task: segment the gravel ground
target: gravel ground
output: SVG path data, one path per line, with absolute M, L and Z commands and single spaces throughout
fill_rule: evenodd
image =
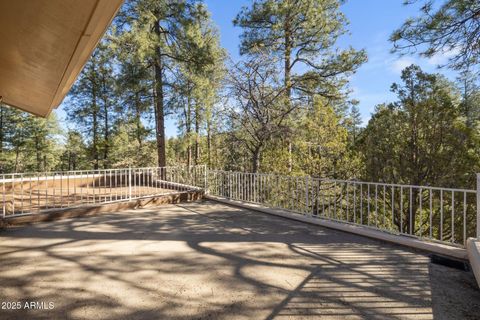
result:
M 62 220 L 0 231 L 0 319 L 318 319 L 480 319 L 480 291 L 471 273 L 431 263 L 425 253 L 337 231 L 207 201 L 120 212 L 92 217 Z

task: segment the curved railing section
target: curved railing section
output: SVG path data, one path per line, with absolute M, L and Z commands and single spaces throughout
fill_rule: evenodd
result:
M 58 209 L 98 204 L 126 201 L 169 194 L 173 192 L 189 191 L 200 188 L 205 182 L 206 166 L 200 166 L 188 167 L 184 166 L 174 166 L 170 167 L 125 168 L 115 169 L 87 170 L 34 173 L 17 173 L 0 175 L 0 183 L 2 210 L 3 218 L 27 214 L 33 214 Z

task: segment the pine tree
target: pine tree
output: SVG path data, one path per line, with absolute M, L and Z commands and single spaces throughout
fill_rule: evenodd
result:
M 59 160 L 59 152 L 60 146 L 57 141 L 61 132 L 59 123 L 55 113 L 53 113 L 46 119 L 37 117 L 32 115 L 4 105 L 0 105 L 0 141 L 1 145 L 0 152 L 0 173 L 32 171 L 46 171 L 54 169 Z
M 150 66 L 138 55 L 138 42 L 134 40 L 135 34 L 128 32 L 121 32 L 115 36 L 113 42 L 118 62 L 119 70 L 116 85 L 117 95 L 120 101 L 117 105 L 117 111 L 119 115 L 119 121 L 134 124 L 130 127 L 136 140 L 140 153 L 145 140 L 151 133 L 152 129 L 147 125 L 153 111 L 154 100 L 153 87 L 154 81 Z
M 462 97 L 462 101 L 460 106 L 461 114 L 465 117 L 466 123 L 469 128 L 473 128 L 477 123 L 480 119 L 480 87 L 478 84 L 478 75 L 474 73 L 467 69 L 461 72 L 457 80 L 459 88 L 461 92 Z
M 378 106 L 362 135 L 360 150 L 365 159 L 365 180 L 370 181 L 382 181 L 413 185 L 460 186 L 470 188 L 474 185 L 474 173 L 478 170 L 479 158 L 476 150 L 479 140 L 474 130 L 469 129 L 461 118 L 458 95 L 453 85 L 439 75 L 425 73 L 418 66 L 412 65 L 402 71 L 402 83 L 392 85 L 392 91 L 398 95 L 398 101 L 392 104 Z M 412 212 L 416 213 L 419 189 L 413 189 L 412 200 Z M 403 219 L 403 230 L 410 230 L 410 216 L 404 215 L 408 218 Z M 417 227 L 414 214 L 411 219 L 413 231 Z M 396 224 L 400 227 L 401 220 L 397 216 Z
M 153 68 L 154 80 L 153 86 L 154 98 L 154 112 L 158 165 L 166 166 L 165 125 L 165 115 L 169 107 L 168 100 L 170 85 L 174 83 L 173 64 L 180 62 L 194 62 L 202 60 L 203 56 L 195 55 L 190 52 L 185 31 L 188 26 L 194 23 L 195 15 L 199 14 L 195 1 L 185 0 L 178 1 L 138 0 L 131 2 L 131 5 L 126 7 L 125 11 L 126 21 L 130 24 L 129 31 L 132 35 L 138 49 L 137 53 L 142 59 L 146 59 Z
M 113 69 L 112 52 L 107 43 L 102 43 L 97 48 L 90 58 L 70 92 L 69 99 L 66 104 L 66 109 L 69 120 L 77 124 L 89 142 L 90 156 L 94 169 L 98 169 L 103 161 L 103 168 L 109 167 L 108 159 L 108 155 L 110 147 L 110 139 L 111 127 L 114 121 L 115 99 L 115 81 Z
M 13 158 L 13 151 L 16 150 L 16 154 L 18 155 L 24 143 L 26 136 L 22 130 L 24 113 L 16 109 L 7 106 L 3 104 L 0 104 L 0 173 L 5 173 L 7 172 L 16 171 L 18 162 L 18 157 Z
M 348 121 L 348 126 L 347 126 L 349 133 L 351 137 L 351 142 L 353 146 L 355 146 L 358 139 L 358 137 L 361 131 L 361 126 L 363 122 L 359 108 L 357 104 L 353 104 L 350 111 L 347 121 Z
M 24 122 L 24 130 L 28 135 L 25 141 L 25 157 L 23 160 L 23 170 L 40 172 L 53 170 L 57 165 L 60 159 L 60 150 L 59 146 L 56 142 L 61 133 L 60 127 L 55 113 L 51 113 L 46 119 L 31 115 L 25 115 Z
M 81 170 L 86 170 L 90 168 L 87 159 L 87 147 L 80 132 L 74 130 L 70 130 L 67 134 L 67 138 L 61 158 L 60 169 L 64 171 Z
M 272 55 L 281 57 L 287 99 L 292 99 L 292 90 L 307 91 L 305 84 L 312 81 L 316 82 L 315 92 L 327 96 L 332 95 L 324 88 L 341 84 L 338 79 L 355 71 L 366 59 L 365 51 L 357 51 L 352 48 L 345 50 L 335 51 L 335 45 L 339 37 L 345 34 L 347 21 L 339 9 L 341 1 L 335 0 L 318 1 L 313 0 L 259 0 L 254 2 L 250 8 L 244 7 L 234 20 L 234 24 L 244 29 L 241 39 L 241 53 L 248 54 L 265 51 Z M 300 74 L 292 74 L 296 67 L 307 71 Z
M 244 29 L 241 39 L 241 54 L 269 54 L 272 61 L 280 57 L 280 67 L 283 72 L 283 84 L 285 88 L 285 105 L 299 106 L 294 102 L 304 96 L 311 97 L 318 95 L 332 99 L 343 99 L 342 89 L 347 82 L 346 77 L 354 72 L 367 59 L 364 51 L 358 51 L 351 48 L 344 50 L 339 50 L 336 46 L 337 39 L 346 33 L 347 20 L 340 10 L 341 1 L 335 0 L 318 1 L 314 0 L 259 0 L 253 2 L 252 7 L 244 7 L 234 20 L 234 24 Z M 289 156 L 288 170 L 292 171 L 292 145 L 290 139 L 286 137 Z
M 450 57 L 446 64 L 456 69 L 462 69 L 480 64 L 480 46 L 478 45 L 480 30 L 480 2 L 475 0 L 449 0 L 445 1 L 438 6 L 431 0 L 406 0 L 404 4 L 409 4 L 422 2 L 421 11 L 421 15 L 415 18 L 406 20 L 403 25 L 392 34 L 390 38 L 394 45 L 394 51 L 404 53 L 419 52 L 421 56 L 432 57 L 438 54 L 442 54 L 449 53 Z
M 179 92 L 184 95 L 184 113 L 185 117 L 183 120 L 186 129 L 187 141 L 188 164 L 191 164 L 191 146 L 190 141 L 192 137 L 192 128 L 194 132 L 194 163 L 197 164 L 201 162 L 200 157 L 200 143 L 202 130 L 206 128 L 207 136 L 207 162 L 210 162 L 211 133 L 212 111 L 218 98 L 218 94 L 225 71 L 224 62 L 226 55 L 225 51 L 220 46 L 220 41 L 218 32 L 211 21 L 208 12 L 204 6 L 200 4 L 197 7 L 194 23 L 187 26 L 185 31 L 186 35 L 185 41 L 189 48 L 189 50 L 192 54 L 204 58 L 180 64 L 179 72 L 184 80 L 182 90 Z

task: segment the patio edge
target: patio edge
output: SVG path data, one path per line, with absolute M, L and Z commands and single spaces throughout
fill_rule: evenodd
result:
M 211 200 L 243 208 L 261 212 L 290 219 L 308 223 L 342 231 L 380 240 L 430 252 L 454 258 L 468 261 L 468 257 L 467 250 L 463 248 L 445 245 L 440 243 L 430 242 L 425 241 L 412 237 L 397 235 L 373 229 L 368 227 L 332 221 L 318 217 L 316 218 L 293 213 L 282 209 L 275 209 L 260 205 L 242 201 L 232 200 L 226 198 L 209 195 L 205 195 L 205 198 Z M 480 264 L 480 255 L 479 262 Z
M 480 239 L 473 238 L 469 238 L 467 241 L 467 250 L 470 263 L 473 272 L 477 281 L 477 283 L 480 289 Z
M 166 204 L 171 204 L 183 202 L 190 202 L 200 200 L 204 197 L 203 190 L 173 192 L 161 195 L 146 197 L 128 201 L 99 204 L 87 205 L 64 208 L 53 209 L 45 212 L 14 216 L 9 216 L 0 219 L 0 229 L 15 226 L 27 225 L 32 223 L 53 221 L 63 219 L 85 216 L 89 216 L 118 211 L 131 209 L 135 209 Z

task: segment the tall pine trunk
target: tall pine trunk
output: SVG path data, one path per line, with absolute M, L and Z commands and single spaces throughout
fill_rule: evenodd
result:
M 143 140 L 141 134 L 141 128 L 142 130 L 141 123 L 141 115 L 139 98 L 139 94 L 137 91 L 135 94 L 135 116 L 136 134 L 136 138 L 139 145 L 139 149 L 141 149 Z
M 103 103 L 104 113 L 104 144 L 103 165 L 104 169 L 107 169 L 109 165 L 108 163 L 109 147 L 109 120 L 108 99 L 104 91 Z M 105 82 L 104 85 L 104 90 L 106 90 L 105 87 Z
M 93 91 L 93 98 L 92 102 L 93 106 L 93 112 L 92 117 L 93 121 L 92 125 L 93 133 L 93 141 L 92 143 L 94 163 L 94 169 L 97 170 L 99 169 L 99 162 L 98 141 L 98 114 L 97 110 L 96 93 L 95 88 Z
M 200 111 L 198 105 L 195 108 L 195 161 L 194 161 L 196 166 L 199 162 L 200 150 L 199 144 L 200 132 L 200 118 L 199 120 L 200 115 Z
M 155 94 L 156 98 L 155 105 L 155 113 L 156 135 L 158 166 L 162 167 L 166 166 L 166 154 L 165 135 L 164 102 L 163 68 L 162 53 L 161 47 L 158 44 L 156 47 L 156 57 L 154 66 L 155 72 Z M 155 24 L 154 32 L 160 40 L 161 33 L 160 28 L 160 22 L 158 19 Z
M 260 165 L 260 159 L 261 147 L 257 146 L 254 151 L 252 155 L 252 171 L 253 173 L 257 173 Z
M 18 172 L 19 157 L 20 153 L 20 147 L 17 145 L 15 148 L 15 157 L 14 172 Z
M 41 163 L 42 159 L 41 160 L 40 145 L 39 138 L 37 134 L 36 134 L 34 138 L 35 151 L 36 157 L 36 162 L 37 172 L 41 172 L 42 171 L 41 167 Z
M 212 162 L 211 159 L 211 145 L 212 143 L 211 138 L 212 140 L 211 133 L 211 118 L 210 116 L 207 120 L 207 163 L 208 167 L 211 167 Z
M 187 148 L 187 166 L 190 167 L 192 163 L 192 150 L 190 138 L 191 138 L 191 100 L 190 96 L 187 96 L 187 103 L 185 111 L 185 124 L 186 128 Z
M 291 53 L 292 49 L 291 34 L 291 28 L 288 14 L 285 19 L 284 26 L 284 39 L 285 43 L 284 62 L 284 83 L 286 95 L 286 99 L 285 103 L 286 103 L 288 109 L 290 108 L 291 100 Z M 293 167 L 292 152 L 292 143 L 290 137 L 288 137 L 288 171 L 291 172 Z

